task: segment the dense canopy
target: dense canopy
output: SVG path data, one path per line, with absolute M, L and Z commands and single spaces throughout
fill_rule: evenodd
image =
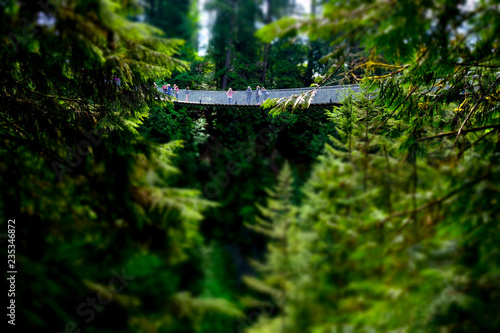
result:
M 500 38 L 499 3 L 495 0 L 391 0 L 309 1 L 307 9 L 290 0 L 131 1 L 113 0 L 28 1 L 6 0 L 0 4 L 0 107 L 0 240 L 5 262 L 7 305 L 4 320 L 9 331 L 90 332 L 287 332 L 496 332 L 500 330 L 500 109 Z M 269 89 L 314 87 L 305 94 L 266 100 L 260 108 L 182 105 L 155 88 L 168 84 L 195 90 L 244 90 L 250 85 L 255 97 L 257 85 Z M 317 87 L 359 83 L 361 90 L 344 95 L 341 104 L 326 107 L 311 104 Z M 199 45 L 201 28 L 211 33 L 208 45 Z

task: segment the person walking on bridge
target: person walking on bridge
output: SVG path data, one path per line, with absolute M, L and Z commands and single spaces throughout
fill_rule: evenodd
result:
M 232 102 L 232 97 L 234 93 L 237 93 L 237 91 L 232 91 L 232 88 L 229 88 L 228 92 L 226 93 L 228 96 L 229 104 L 233 103 Z
M 185 93 L 186 98 L 186 102 L 188 102 L 189 90 L 189 86 L 186 86 Z
M 265 88 L 263 87 L 261 88 L 262 98 L 263 96 L 262 102 L 263 102 L 268 98 L 269 94 Z
M 257 86 L 256 89 L 256 95 L 255 100 L 256 98 L 257 105 L 260 105 L 261 90 L 259 86 Z
M 172 96 L 172 89 L 170 84 L 167 84 L 167 94 L 168 96 Z
M 247 90 L 245 92 L 247 104 L 250 104 L 252 94 L 252 90 L 250 86 L 248 86 Z
M 162 86 L 163 90 L 163 93 L 166 94 L 167 92 L 167 86 L 164 82 L 163 88 Z
M 175 83 L 174 85 L 174 91 L 175 97 L 178 101 L 179 93 L 179 89 L 177 85 Z
M 226 93 L 228 96 L 229 104 L 232 104 L 232 97 L 234 93 L 237 93 L 237 91 L 232 91 L 232 88 L 229 88 L 228 92 Z

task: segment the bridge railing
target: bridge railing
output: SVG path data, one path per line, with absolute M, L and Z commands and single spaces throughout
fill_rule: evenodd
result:
M 257 102 L 257 95 L 254 89 L 250 97 L 250 103 L 248 103 L 246 90 L 233 91 L 232 101 L 231 104 L 236 105 L 256 105 L 266 99 L 289 97 L 293 95 L 298 95 L 312 90 L 315 88 L 296 88 L 292 89 L 274 89 L 266 90 L 267 94 L 262 94 Z M 225 105 L 229 104 L 229 99 L 226 91 L 212 91 L 190 90 L 187 97 L 184 89 L 179 89 L 177 100 L 180 102 L 208 104 L 221 104 Z M 359 91 L 359 85 L 341 85 L 343 86 L 322 87 L 318 88 L 312 104 L 328 104 L 339 103 L 350 93 Z M 158 91 L 163 93 L 162 87 L 158 87 Z M 176 98 L 175 94 L 172 90 L 172 97 Z

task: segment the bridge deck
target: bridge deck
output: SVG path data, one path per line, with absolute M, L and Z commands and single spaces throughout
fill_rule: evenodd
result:
M 233 104 L 225 103 L 216 104 L 214 103 L 203 103 L 191 101 L 187 102 L 174 100 L 174 104 L 179 105 L 203 106 L 210 106 L 214 107 L 217 106 L 245 108 L 260 108 L 261 106 L 262 105 L 253 104 L 247 105 L 249 104 L 243 104 L 231 103 Z M 315 106 L 325 106 L 325 107 L 334 105 L 338 106 L 342 103 L 311 103 Z
M 219 105 L 245 107 L 256 107 L 265 99 L 288 97 L 295 95 L 299 95 L 305 93 L 310 92 L 315 88 L 298 88 L 294 89 L 279 89 L 267 90 L 267 94 L 261 96 L 257 101 L 257 96 L 254 89 L 248 101 L 246 91 L 235 91 L 230 105 L 226 91 L 212 91 L 190 90 L 187 97 L 185 90 L 180 90 L 177 97 L 172 90 L 172 97 L 176 103 L 190 105 L 201 105 L 214 106 Z M 315 94 L 311 103 L 316 105 L 327 105 L 338 104 L 351 93 L 359 91 L 359 85 L 344 85 L 342 86 L 322 87 L 316 90 Z M 158 91 L 163 92 L 162 88 L 158 86 Z

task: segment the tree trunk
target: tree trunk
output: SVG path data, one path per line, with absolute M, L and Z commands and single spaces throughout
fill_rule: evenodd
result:
M 260 81 L 263 86 L 265 83 L 266 75 L 268 64 L 268 58 L 271 45 L 269 44 L 265 44 L 264 47 L 264 54 L 263 63 L 261 80 Z
M 313 82 L 312 76 L 313 74 L 313 58 L 315 46 L 315 42 L 311 41 L 309 41 L 309 48 L 307 66 L 305 76 L 304 84 L 306 87 L 310 86 Z M 311 3 L 311 14 L 313 18 L 315 17 L 316 9 L 316 0 L 312 0 Z
M 231 51 L 233 40 L 232 33 L 233 35 L 234 25 L 235 8 L 235 4 L 234 0 L 232 0 L 230 3 L 231 10 L 229 14 L 230 15 L 229 26 L 229 32 L 227 45 L 225 61 L 224 66 L 224 73 L 222 79 L 222 90 L 225 90 L 227 85 L 228 76 L 228 72 L 230 68 L 231 62 Z
M 262 74 L 260 82 L 263 86 L 265 83 L 266 73 L 268 65 L 268 59 L 271 45 L 269 44 L 264 44 L 263 61 Z M 266 25 L 270 23 L 271 23 L 271 0 L 265 0 L 265 1 L 267 5 L 267 9 L 266 16 L 264 22 Z

